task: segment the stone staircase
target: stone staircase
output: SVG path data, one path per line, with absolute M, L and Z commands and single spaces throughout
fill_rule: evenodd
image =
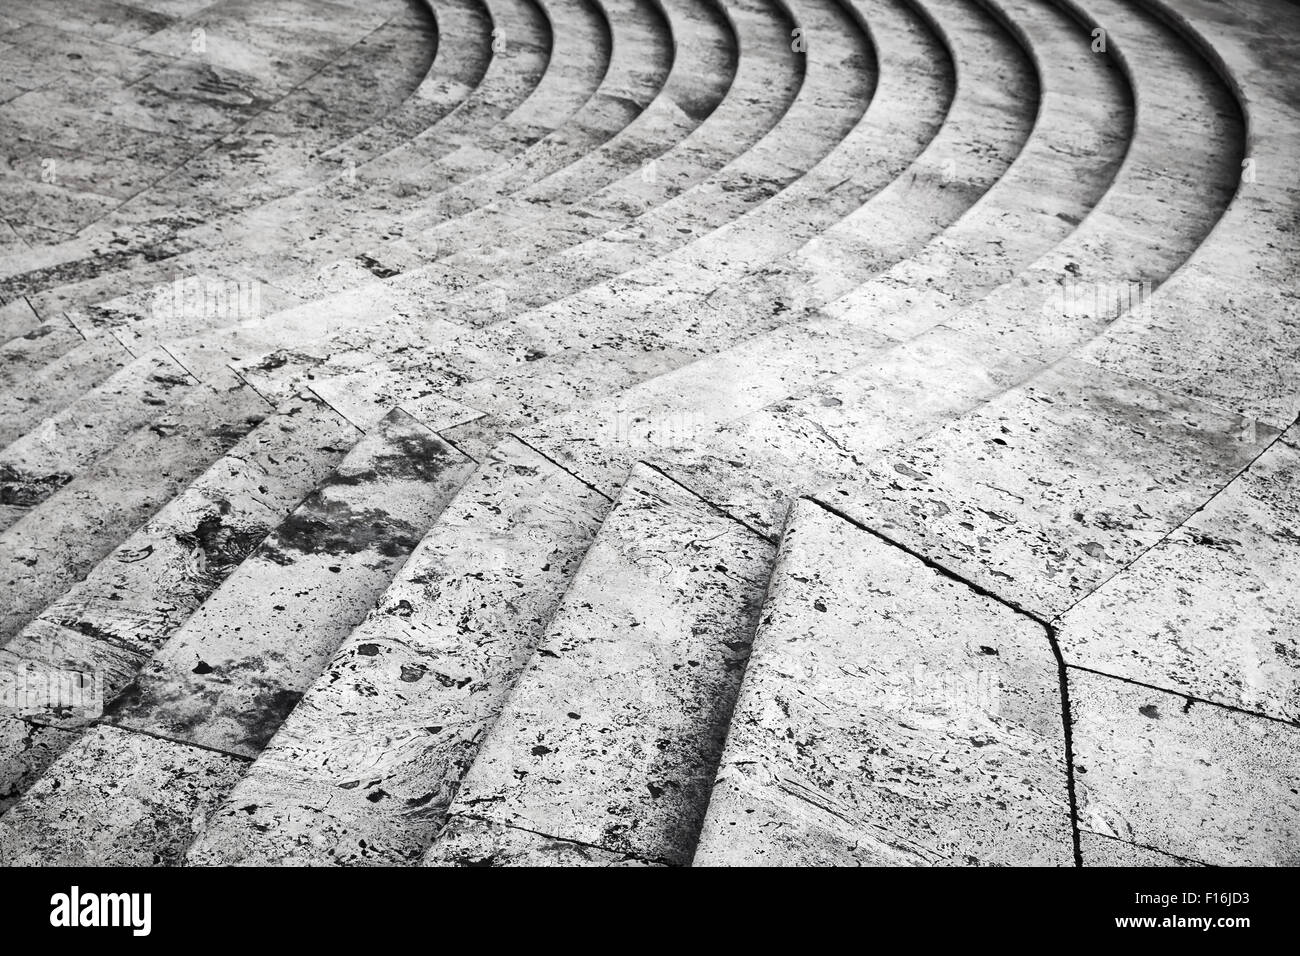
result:
M 1291 72 L 1300 12 L 1284 0 L 416 0 L 181 4 L 130 0 L 113 19 L 64 0 L 36 11 L 0 3 L 0 125 L 11 132 L 0 200 L 0 862 L 9 865 L 810 865 L 1294 864 L 1300 835 L 1300 687 L 1296 299 L 1299 91 Z

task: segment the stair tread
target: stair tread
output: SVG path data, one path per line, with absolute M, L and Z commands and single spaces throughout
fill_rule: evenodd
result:
M 1044 627 L 812 503 L 801 500 L 790 513 L 693 862 L 697 865 L 1071 865 L 1074 853 L 1066 789 L 1059 671 Z
M 517 680 L 501 714 L 485 738 L 447 813 L 451 821 L 465 815 L 656 862 L 683 863 L 689 860 L 761 602 L 772 555 L 772 545 L 656 473 L 638 468 L 629 477 L 531 660 Z

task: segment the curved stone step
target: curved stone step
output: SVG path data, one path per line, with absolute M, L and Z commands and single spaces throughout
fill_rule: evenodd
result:
M 1118 322 L 1079 351 L 1082 360 L 1242 414 L 1242 442 L 1265 440 L 1271 427 L 1289 427 L 1282 437 L 1161 541 L 1064 613 L 1056 622 L 1067 666 L 1079 783 L 1080 825 L 1129 845 L 1157 846 L 1184 857 L 1216 865 L 1278 865 L 1292 862 L 1299 816 L 1300 740 L 1294 727 L 1294 586 L 1289 571 L 1295 564 L 1289 485 L 1294 479 L 1297 414 L 1293 336 L 1297 315 L 1292 286 L 1300 186 L 1295 169 L 1296 78 L 1275 66 L 1300 29 L 1294 8 L 1277 3 L 1230 10 L 1144 3 L 1204 50 L 1234 89 L 1246 113 L 1247 137 L 1242 179 L 1231 207 L 1197 255 L 1155 296 L 1145 327 L 1132 320 Z M 1131 602 L 1113 637 L 1099 638 L 1095 628 L 1112 615 L 1116 600 Z M 1126 646 L 1122 657 L 1114 649 L 1121 636 Z M 1198 607 L 1208 587 L 1214 596 Z
M 436 158 L 492 128 L 524 101 L 550 66 L 550 31 L 539 8 L 529 0 L 493 0 L 489 5 L 499 29 L 518 39 L 508 40 L 506 53 L 496 57 L 472 93 L 436 125 L 436 137 L 426 130 L 397 152 L 408 159 L 426 151 Z M 243 258 L 286 245 L 292 247 L 309 240 L 318 228 L 352 206 L 347 194 L 369 196 L 381 208 L 387 203 L 393 183 L 354 183 L 356 172 L 345 178 L 343 202 L 333 199 L 328 186 L 311 189 L 257 207 L 238 219 L 223 222 L 207 230 L 245 245 Z M 72 287 L 64 286 L 33 296 L 33 306 L 40 313 L 85 303 L 87 294 L 95 301 L 103 298 L 122 281 L 137 285 L 141 277 L 139 268 L 122 277 L 109 272 Z M 153 293 L 147 291 L 143 296 L 107 303 L 111 312 L 130 316 L 147 309 Z M 225 261 L 219 270 L 227 281 L 262 281 L 263 276 Z M 186 267 L 185 261 L 170 256 L 150 270 L 156 279 Z M 579 17 L 574 38 L 578 46 L 566 48 L 570 55 L 581 48 L 587 34 Z M 212 269 L 214 252 L 209 241 L 198 259 Z M 577 11 L 590 11 L 580 0 L 573 0 Z M 313 215 L 312 197 L 319 207 Z
M 878 359 L 717 430 L 707 441 L 655 457 L 661 467 L 735 516 L 768 533 L 780 525 L 786 501 L 794 495 L 853 478 L 880 452 L 964 413 L 1038 372 L 1072 342 L 1128 313 L 1139 324 L 1164 293 L 1158 284 L 1192 259 L 1227 197 L 1222 145 L 1231 127 L 1221 88 L 1193 52 L 1185 47 L 1176 55 L 1172 36 L 1151 19 L 1135 18 L 1111 38 L 1111 52 L 1130 50 L 1129 61 L 1161 64 L 1160 81 L 1153 86 L 1147 73 L 1135 74 L 1134 85 L 1145 104 L 1119 175 L 1093 212 L 1059 244 L 979 301 L 964 305 L 953 293 L 961 284 L 945 280 L 944 291 L 914 295 L 915 270 L 904 283 L 890 276 L 854 291 L 830 309 L 845 325 L 864 314 L 883 316 L 878 327 L 904 341 Z M 1167 144 L 1174 134 L 1187 144 L 1180 152 L 1193 170 L 1218 168 L 1218 176 L 1169 174 Z M 1197 209 L 1180 220 L 1184 231 L 1172 234 L 1160 209 Z M 953 249 L 943 241 L 932 250 L 945 262 Z M 978 206 L 970 224 L 988 225 Z M 1135 277 L 1122 278 L 1135 262 L 1144 268 Z M 1072 43 L 1087 32 L 1082 24 Z
M 19 609 L 26 625 L 0 652 L 4 672 L 77 681 L 90 660 L 117 690 L 164 641 L 143 693 L 118 697 L 111 720 L 79 733 L 96 711 L 50 703 L 0 718 L 0 811 L 0 856 L 7 862 L 179 862 L 210 863 L 663 864 L 744 862 L 1283 863 L 1299 819 L 1289 656 L 1291 479 L 1296 417 L 1289 254 L 1294 242 L 1293 81 L 1276 69 L 1300 20 L 1285 4 L 1242 11 L 1148 0 L 981 0 L 1035 62 L 1042 104 L 1031 132 L 1005 35 L 980 56 L 983 15 L 944 0 L 861 0 L 882 58 L 866 116 L 813 147 L 807 126 L 860 66 L 810 47 L 808 71 L 773 76 L 773 133 L 758 139 L 753 121 L 681 123 L 672 182 L 585 159 L 565 128 L 482 176 L 510 187 L 454 218 L 412 203 L 396 278 L 381 255 L 280 281 L 336 295 L 147 354 L 125 325 L 98 360 L 117 377 L 11 447 L 14 530 L 44 524 L 73 576 Z M 204 474 L 161 513 L 122 520 L 107 493 L 127 458 L 131 503 L 167 486 L 139 464 L 166 447 L 144 400 L 147 362 L 171 355 L 192 395 L 175 408 L 208 424 L 241 422 L 239 406 L 198 389 L 238 368 L 274 404 L 304 384 L 330 406 L 327 431 L 381 430 L 407 415 L 463 457 L 405 564 L 354 590 L 334 574 L 268 566 L 241 541 L 212 575 L 180 568 L 193 522 L 221 488 L 244 495 L 250 474 L 180 448 Z M 251 579 L 259 569 L 328 599 L 308 640 L 281 628 Z M 274 478 L 274 507 L 246 506 L 248 530 L 275 524 L 301 475 Z M 155 582 L 115 560 L 156 543 L 165 569 Z M 787 500 L 799 493 L 765 610 L 758 612 Z M 509 205 L 550 195 L 566 216 L 509 219 Z M 955 90 L 933 56 L 908 62 L 907 43 L 924 39 L 957 64 Z M 739 135 L 758 143 L 719 176 L 707 166 Z M 115 616 L 110 594 L 139 581 L 139 606 Z M 41 389 L 72 382 L 32 356 Z M 73 529 L 107 516 L 82 556 Z M 580 169 L 615 171 L 625 178 L 582 185 Z M 736 73 L 773 65 L 742 47 Z M 504 240 L 496 256 L 472 239 L 483 228 Z M 870 129 L 892 129 L 893 142 L 861 143 Z M 569 145 L 573 162 L 539 175 Z M 575 225 L 577 207 L 609 215 Z M 429 247 L 461 225 L 467 239 Z M 338 451 L 307 449 L 313 468 Z M 445 193 L 475 203 L 468 183 Z
M 413 653 L 433 653 L 420 639 L 423 628 L 446 626 L 472 613 L 462 600 L 474 598 L 473 606 L 498 607 L 503 601 L 427 585 L 423 569 L 453 567 L 446 554 L 457 555 L 455 567 L 468 566 L 467 582 L 481 581 L 489 592 L 499 585 L 501 570 L 494 565 L 485 573 L 479 556 L 467 546 L 463 523 L 443 520 L 431 532 L 386 597 L 386 605 L 404 607 L 402 622 L 379 613 L 347 641 L 333 668 L 306 696 L 303 711 L 290 720 L 260 759 L 191 857 L 211 862 L 234 859 L 351 862 L 411 859 L 429 840 L 451 791 L 503 689 L 510 685 L 514 670 L 484 674 L 476 660 L 458 660 L 456 646 L 436 651 L 442 669 L 469 670 L 470 696 L 456 688 L 444 699 L 439 685 L 409 686 L 385 682 L 398 672 L 391 664 L 377 670 L 355 654 L 357 643 L 373 644 L 375 636 L 391 638 L 378 645 L 404 661 Z M 468 514 L 490 502 L 538 500 L 532 511 L 511 505 L 510 513 L 517 522 L 497 529 L 498 547 L 506 549 L 505 569 L 534 568 L 528 540 L 535 536 L 534 524 L 563 502 L 594 519 L 603 511 L 602 499 L 571 478 L 555 482 L 556 468 L 548 463 L 517 468 L 503 489 L 491 487 L 490 473 L 481 472 L 460 494 Z M 539 630 L 561 589 L 532 571 L 508 575 L 507 612 L 493 611 L 492 630 L 483 632 L 494 648 L 509 648 L 510 661 L 536 642 Z M 367 730 L 406 720 L 415 701 L 424 724 L 444 725 L 451 720 L 450 735 L 415 733 L 380 762 L 367 750 L 343 760 L 338 753 L 338 741 L 358 736 L 356 712 L 363 707 Z M 343 774 L 369 769 L 367 788 L 379 787 L 392 800 L 392 812 L 380 813 L 362 791 L 345 805 L 339 795 L 323 788 L 328 778 L 343 786 Z M 508 441 L 493 453 L 496 459 L 545 461 L 524 447 Z M 451 712 L 463 699 L 476 702 L 474 719 L 454 720 Z M 565 535 L 565 553 L 580 554 L 582 542 L 569 528 Z M 348 680 L 362 666 L 367 673 L 354 692 Z M 526 597 L 530 611 L 517 616 L 508 611 Z M 308 841 L 307 832 L 315 824 L 330 834 Z M 417 801 L 423 809 L 418 816 L 401 810 Z M 328 766 L 320 764 L 324 752 L 333 755 Z M 951 25 L 969 28 L 973 22 L 956 20 Z M 551 478 L 534 479 L 539 470 Z
M 429 347 L 422 332 L 409 331 L 398 359 L 389 363 L 393 330 L 390 322 L 362 330 L 356 338 L 382 354 L 368 361 L 333 340 L 322 342 L 322 350 L 336 362 L 359 363 L 364 371 L 329 382 L 329 400 L 347 414 L 365 417 L 376 393 L 397 402 L 434 390 L 492 414 L 492 434 L 475 444 L 480 449 L 492 447 L 500 428 L 549 415 L 598 394 L 596 387 L 614 392 L 648 375 L 731 343 L 740 335 L 733 316 L 708 309 L 708 294 L 727 274 L 705 264 L 706 251 L 721 262 L 745 248 L 763 245 L 763 258 L 774 258 L 848 214 L 888 180 L 917 150 L 915 136 L 931 136 L 943 111 L 910 100 L 906 118 L 896 109 L 869 111 L 851 126 L 853 133 L 787 188 L 740 219 L 671 256 L 533 312 L 516 316 L 454 339 L 453 347 Z M 908 56 L 938 55 L 936 41 L 901 10 L 883 7 L 874 29 L 893 32 L 894 43 L 881 55 L 891 67 L 881 75 L 903 87 L 899 96 L 927 96 L 926 90 L 903 83 Z M 735 210 L 735 194 L 723 191 L 704 202 L 690 191 L 650 214 L 660 222 L 670 209 L 692 224 L 727 215 Z M 292 385 L 306 374 L 319 383 L 320 371 L 301 361 L 301 345 L 276 362 L 275 374 Z M 805 121 L 788 117 L 743 161 L 758 163 Z M 819 86 L 806 83 L 801 92 L 815 117 Z M 881 163 L 859 166 L 865 147 L 881 154 Z M 757 263 L 738 263 L 733 268 L 738 276 Z M 262 389 L 273 387 L 247 369 Z M 844 93 L 839 89 L 829 100 L 837 105 Z M 730 175 L 745 178 L 743 169 L 731 168 Z M 551 275 L 550 286 L 569 279 Z M 779 310 L 768 320 L 780 324 Z
M 192 352 L 182 352 L 182 359 L 188 368 L 193 368 L 199 365 L 199 359 L 205 361 L 208 367 L 213 369 L 213 376 L 220 376 L 226 373 L 220 367 L 223 356 L 219 354 L 214 368 L 212 359 Z M 285 322 L 282 316 L 274 327 L 275 334 L 280 335 L 293 331 L 295 327 Z M 355 418 L 352 420 L 363 427 L 368 427 L 372 420 L 368 418 L 364 419 Z M 59 453 L 65 458 L 72 454 L 71 449 L 63 448 Z M 57 418 L 66 416 L 69 412 L 65 409 Z M 310 317 L 315 320 L 319 320 L 319 314 L 315 313 Z M 38 442 L 39 438 L 33 438 L 29 441 Z M 241 343 L 238 347 L 243 351 L 244 347 Z M 333 400 L 330 396 L 326 396 L 327 400 Z M 424 334 L 428 334 L 427 326 Z M 98 440 L 104 436 L 96 436 Z M 201 372 L 202 377 L 208 377 Z
M 711 163 L 724 164 L 763 133 L 765 122 L 779 119 L 799 85 L 780 77 L 781 85 L 772 88 L 775 82 L 768 61 L 788 57 L 789 27 L 772 18 L 772 11 L 760 6 L 734 11 L 742 42 L 754 51 L 754 58 L 742 58 L 736 80 L 731 86 L 721 107 L 678 147 L 656 161 L 663 174 L 648 178 L 637 172 L 603 193 L 613 197 L 614 206 L 628 216 L 672 195 L 681 182 L 712 173 Z M 341 316 L 331 302 L 323 317 L 304 309 L 300 320 L 316 324 L 303 327 L 299 340 L 324 335 L 336 327 L 398 323 L 409 310 L 423 311 L 422 303 L 432 296 L 443 296 L 466 284 L 465 276 L 458 271 L 450 284 L 438 276 L 404 275 L 389 281 L 381 308 L 362 311 L 364 322 L 358 321 L 356 304 L 341 305 Z M 539 277 L 554 272 L 552 279 L 574 275 L 574 266 L 557 260 L 552 266 L 538 266 L 538 276 L 521 285 L 520 293 L 544 301 L 552 294 L 544 291 L 553 281 Z M 581 271 L 582 281 L 595 282 L 601 273 L 592 274 L 590 251 L 582 247 L 563 258 L 573 261 Z M 284 394 L 285 384 L 265 379 L 256 368 L 249 370 L 250 377 L 271 394 Z M 457 304 L 456 311 L 472 319 L 483 314 L 482 303 Z M 473 266 L 485 281 L 495 268 L 489 259 Z M 260 346 L 250 345 L 247 350 L 276 347 L 275 337 L 264 337 Z M 346 348 L 345 344 L 324 343 L 325 355 Z M 537 243 L 540 261 L 547 244 L 544 229 Z M 428 332 L 421 326 L 408 333 L 424 340 Z M 764 106 L 756 129 L 754 101 Z M 503 289 L 498 308 L 508 307 Z M 373 293 L 364 290 L 360 295 L 373 302 Z M 397 329 L 387 329 L 385 334 L 398 335 Z M 619 253 L 621 259 L 628 255 L 625 247 Z
M 401 412 L 395 412 L 352 450 L 334 474 L 273 531 L 153 656 L 145 670 L 106 704 L 103 725 L 78 738 L 44 773 L 27 800 L 19 800 L 0 820 L 0 860 L 79 858 L 117 864 L 142 859 L 175 860 L 189 841 L 184 827 L 224 792 L 220 781 L 263 745 L 341 640 L 376 599 L 473 463 Z M 149 781 L 149 795 L 171 795 L 165 818 L 157 806 L 149 830 L 124 817 L 103 817 L 95 827 L 105 793 L 122 794 L 123 780 Z M 49 829 L 32 821 L 52 812 L 64 823 Z M 54 800 L 40 790 L 52 781 L 62 781 Z M 207 776 L 198 792 L 189 781 Z
M 267 209 L 259 210 L 251 227 L 220 235 L 220 245 L 205 250 L 199 260 L 207 271 L 241 271 L 240 260 L 255 262 L 258 276 L 273 275 L 301 261 L 328 257 L 334 245 L 355 246 L 367 231 L 366 218 L 377 224 L 370 232 L 401 231 L 392 221 L 401 202 L 418 205 L 439 202 L 411 184 L 426 181 L 437 183 L 436 197 L 458 193 L 455 185 L 482 167 L 500 170 L 501 189 L 517 189 L 552 166 L 574 159 L 590 146 L 611 134 L 627 118 L 624 113 L 593 123 L 591 115 L 566 116 L 579 103 L 592 103 L 586 83 L 601 79 L 574 51 L 593 58 L 601 51 L 591 35 L 593 23 L 574 16 L 586 10 L 580 5 L 556 11 L 569 15 L 550 69 L 522 107 L 472 148 L 442 154 L 441 166 L 415 170 L 409 159 L 404 162 L 402 193 L 416 198 L 393 202 L 389 186 L 363 169 L 339 196 L 326 192 L 303 209 L 276 205 L 273 229 L 262 225 Z M 137 351 L 145 347 L 140 339 L 147 327 L 153 340 L 247 316 L 230 316 L 217 310 L 193 309 L 178 315 L 157 309 L 157 288 L 106 303 L 105 314 L 124 342 Z M 43 370 L 40 409 L 56 408 L 64 395 L 85 384 L 104 352 L 116 349 L 112 340 L 88 344 Z M 657 27 L 638 6 L 616 4 L 619 41 L 626 57 L 644 54 L 648 59 L 663 58 L 662 45 L 657 49 L 638 41 Z M 283 265 L 277 239 L 286 221 L 299 231 L 307 221 L 327 222 L 338 217 L 329 213 L 341 203 L 349 208 L 348 229 L 334 240 L 318 229 L 307 249 L 286 241 Z M 377 259 L 363 257 L 347 261 L 341 275 L 330 274 L 330 282 L 349 281 L 385 269 Z M 526 149 L 547 127 L 565 118 L 582 132 L 567 144 L 567 152 L 555 148 L 548 134 Z M 476 204 L 489 201 L 492 184 L 482 174 L 459 192 L 474 195 Z M 655 88 L 661 77 L 652 69 L 640 76 L 629 92 Z M 297 298 L 317 284 L 276 280 Z M 29 421 L 38 410 L 31 399 L 23 406 L 21 421 Z M 372 196 L 373 209 L 356 209 L 354 196 Z M 532 163 L 509 163 L 510 155 L 525 157 L 534 152 L 542 158 Z M 167 269 L 184 268 L 185 256 L 167 261 Z M 617 75 L 604 78 L 620 90 L 628 88 Z M 440 148 L 450 150 L 449 136 L 439 137 Z M 247 279 L 261 293 L 260 279 Z M 570 82 L 572 73 L 587 79 Z
M 425 857 L 425 863 L 465 865 L 495 862 L 496 827 L 544 835 L 546 843 L 579 844 L 653 865 L 689 863 L 764 592 L 772 556 L 772 544 L 654 471 L 637 466 L 633 470 L 559 606 L 535 654 L 523 670 L 447 810 L 448 823 Z M 526 857 L 512 856 L 510 863 L 538 864 L 548 856 L 545 844 Z
M 345 641 L 192 847 L 186 859 L 194 864 L 271 863 L 354 865 L 409 864 L 419 858 L 443 822 L 446 808 L 520 668 L 527 662 L 611 502 L 520 442 L 508 439 L 480 464 L 415 551 L 373 612 Z
M 777 36 L 758 34 L 757 30 L 765 29 L 772 21 L 772 10 L 758 10 L 757 16 L 742 17 L 740 21 L 746 35 L 746 42 L 758 43 L 759 50 L 776 48 L 784 34 L 776 30 Z M 754 96 L 770 78 L 763 75 L 753 68 L 741 70 L 745 75 L 728 92 L 736 99 Z M 734 153 L 724 152 L 723 157 L 705 156 L 699 155 L 697 147 L 685 153 L 693 163 L 710 163 L 717 160 L 720 165 Z M 746 137 L 737 145 L 729 142 L 728 147 L 741 149 L 750 138 L 757 138 L 757 132 L 751 137 L 748 126 L 744 131 L 736 130 Z M 753 104 L 746 102 L 750 126 L 754 126 L 754 113 Z M 784 99 L 775 102 L 776 116 L 784 109 Z M 411 291 L 421 297 L 428 291 L 421 286 Z M 696 90 L 693 99 L 707 104 L 707 99 L 701 99 L 701 91 Z M 374 294 L 361 291 L 360 295 L 369 298 Z M 759 117 L 758 134 L 763 130 L 762 121 Z M 167 334 L 177 334 L 177 330 L 173 329 Z M 347 308 L 356 308 L 350 301 Z M 462 277 L 456 285 L 464 284 Z M 680 100 L 681 95 L 678 91 L 676 95 Z M 764 109 L 768 108 L 764 102 Z
M 456 839 L 460 839 L 463 838 L 463 834 L 458 834 L 458 836 L 456 836 Z M 529 829 L 533 829 L 535 830 L 538 828 L 536 827 L 529 827 Z M 1069 836 L 1069 832 L 1066 831 L 1066 836 Z M 1066 847 L 1070 844 L 1065 843 Z M 1063 753 L 1062 756 L 1063 758 Z M 1064 818 L 1066 817 L 1061 817 Z M 1062 844 L 1057 844 L 1060 845 Z
M 42 472 L 40 486 L 32 485 L 32 472 L 23 473 L 10 488 L 32 500 L 23 502 L 21 516 L 0 533 L 0 579 L 4 580 L 5 601 L 0 613 L 0 642 L 7 642 L 48 603 L 81 578 L 109 552 L 263 419 L 270 409 L 264 400 L 242 384 L 231 383 L 219 391 L 207 385 L 183 383 L 171 387 L 190 394 L 156 409 L 77 476 L 61 472 Z
M 238 130 L 271 131 L 328 144 L 346 135 L 356 93 L 339 84 L 359 68 L 370 74 L 368 111 L 359 116 L 364 122 L 412 88 L 428 67 L 433 45 L 425 6 L 394 3 L 353 10 L 336 4 L 322 10 L 309 27 L 298 17 L 290 29 L 274 3 L 252 13 L 227 4 L 209 4 L 205 9 L 158 14 L 150 21 L 150 35 L 136 38 L 130 46 L 101 42 L 110 26 L 102 22 L 80 23 L 75 11 L 62 23 L 35 22 L 10 35 L 6 65 L 21 69 L 20 58 L 39 56 L 40 47 L 54 41 L 60 57 L 73 71 L 66 77 L 36 83 L 32 93 L 5 103 L 6 119 L 24 141 L 42 144 L 41 156 L 55 161 L 53 180 L 28 189 L 56 197 L 84 181 L 120 200 L 157 193 L 152 228 L 120 230 L 105 241 L 61 241 L 58 230 L 41 229 L 41 242 L 56 242 L 7 259 L 5 272 L 29 291 L 91 269 L 96 250 L 111 250 L 115 259 L 160 243 L 188 220 L 172 185 L 174 177 L 192 204 L 194 183 L 175 171 L 222 142 L 239 141 Z M 310 89 L 330 98 L 336 113 L 316 109 L 308 121 L 303 100 Z M 112 73 L 141 65 L 145 74 L 129 85 Z M 388 39 L 379 50 L 366 45 L 380 36 Z M 79 51 L 75 59 L 63 60 L 68 49 Z M 290 50 L 295 59 L 277 59 Z

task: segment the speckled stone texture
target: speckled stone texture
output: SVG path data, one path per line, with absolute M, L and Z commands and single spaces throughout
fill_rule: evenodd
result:
M 369 617 L 350 635 L 190 851 L 189 863 L 395 864 L 417 860 L 444 821 L 447 807 L 515 680 L 534 653 L 559 600 L 609 508 L 609 501 L 526 446 L 508 439 L 483 462 L 444 511 Z
M 1081 859 L 1084 867 L 1185 867 L 1203 865 L 1148 847 L 1143 847 L 1117 838 L 1101 835 L 1085 829 L 1080 831 Z
M 1293 863 L 1298 841 L 1297 491 L 1300 79 L 1292 67 L 1300 10 L 1283 0 L 49 0 L 0 0 L 0 863 L 522 866 L 783 864 L 1182 866 Z
M 151 866 L 176 864 L 180 853 L 200 829 L 212 803 L 224 795 L 242 772 L 244 762 L 229 756 L 115 728 L 101 727 L 84 736 L 47 769 L 21 802 L 0 817 L 0 866 L 75 865 Z M 57 796 L 65 810 L 54 817 L 44 812 L 50 798 Z
M 767 578 L 772 551 L 768 542 L 650 469 L 634 469 L 541 641 L 449 808 L 452 834 L 465 832 L 457 821 L 464 816 L 655 863 L 689 862 Z M 430 859 L 444 859 L 438 840 Z
M 1295 427 L 1191 518 L 1125 570 L 1062 616 L 1057 629 L 1067 663 L 1145 684 L 1182 692 L 1196 698 L 1256 712 L 1295 724 L 1300 719 L 1300 469 Z
M 1181 696 L 1070 668 L 1069 680 L 1080 825 L 1100 834 L 1113 836 L 1211 865 L 1296 865 L 1300 836 L 1300 730 L 1292 725 L 1189 700 Z
M 1174 530 L 1248 465 L 1277 437 L 1276 429 L 1219 408 L 1075 361 L 1067 360 L 955 422 L 869 465 L 854 481 L 816 494 L 820 501 L 1026 610 L 1048 619 L 1069 608 Z
M 1071 865 L 1074 860 L 1061 713 L 1059 669 L 1044 627 L 807 500 L 791 511 L 694 860 L 696 865 Z
M 262 748 L 359 615 L 384 588 L 473 465 L 469 460 L 398 410 L 354 448 L 335 471 L 286 518 L 184 626 L 157 652 L 142 673 L 109 704 L 105 713 L 115 724 L 250 757 Z

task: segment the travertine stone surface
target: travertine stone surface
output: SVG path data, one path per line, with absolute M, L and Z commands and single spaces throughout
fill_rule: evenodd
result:
M 263 747 L 337 646 L 378 596 L 472 467 L 468 459 L 397 410 L 350 452 L 335 472 L 277 527 L 148 663 L 138 678 L 107 705 L 107 716 L 117 724 L 235 754 L 254 755 Z
M 225 755 L 111 727 L 99 727 L 82 737 L 52 765 L 21 800 L 0 817 L 0 866 L 86 865 L 91 866 L 153 866 L 174 864 L 201 825 L 206 812 L 233 784 L 243 769 L 244 761 Z M 63 812 L 53 816 L 48 810 L 52 799 L 58 800 Z
M 65 472 L 52 476 L 60 480 L 71 478 L 51 496 L 25 512 L 21 519 L 0 533 L 0 578 L 8 598 L 0 612 L 0 641 L 6 642 L 46 605 L 82 578 L 124 539 L 262 421 L 269 409 L 264 401 L 246 386 L 238 385 L 218 392 L 205 386 L 194 386 L 193 394 L 169 408 L 162 408 L 152 423 L 138 426 L 123 437 L 114 448 L 75 478 Z
M 46 770 L 57 757 L 76 738 L 74 733 L 32 723 L 21 718 L 0 715 L 0 814 L 4 813 Z
M 531 657 L 554 610 L 610 506 L 607 500 L 527 447 L 508 439 L 474 472 L 413 554 L 371 615 L 347 639 L 188 854 L 190 863 L 392 864 L 413 862 L 434 838 L 463 775 L 521 669 Z
M 651 865 L 628 854 L 616 853 L 596 847 L 550 837 L 507 825 L 458 815 L 440 832 L 437 843 L 422 862 L 427 866 L 558 867 L 642 866 Z
M 41 618 L 149 655 L 249 556 L 264 537 L 330 474 L 361 435 L 338 414 L 311 396 L 302 396 L 280 406 L 108 556 L 87 577 L 42 611 Z M 14 653 L 16 641 L 4 649 Z
M 1293 725 L 1189 700 L 1181 696 L 1070 668 L 1068 674 L 1080 827 L 1213 865 L 1296 865 L 1300 835 L 1300 731 Z
M 868 465 L 854 481 L 817 493 L 818 500 L 1042 618 L 1057 616 L 1155 545 L 1256 458 L 1278 435 L 1274 429 L 1217 408 L 1069 359 L 953 423 Z
M 1037 368 L 1036 363 L 987 340 L 939 327 L 886 350 L 877 358 L 823 382 L 806 393 L 785 399 L 723 425 L 694 446 L 673 441 L 671 448 L 653 448 L 652 460 L 669 474 L 763 534 L 779 535 L 790 499 L 840 481 L 852 481 L 884 450 L 921 436 L 1001 393 Z
M 1126 841 L 1081 829 L 1080 836 L 1082 866 L 1089 867 L 1186 867 L 1205 865 L 1197 862 L 1174 856 L 1149 847 L 1142 847 Z
M 98 675 L 102 692 L 110 699 L 135 677 L 141 666 L 283 518 L 325 478 L 360 434 L 331 410 L 308 397 L 288 403 L 266 419 L 95 567 L 89 575 L 47 606 L 33 622 L 0 650 L 0 660 L 16 668 L 45 662 L 48 649 L 44 627 L 54 625 L 75 633 L 80 662 Z M 41 719 L 54 722 L 62 718 L 47 709 Z
M 1293 71 L 1282 69 L 1300 22 L 1284 4 L 1170 4 L 1170 16 L 1206 43 L 1227 66 L 1244 102 L 1249 122 L 1235 198 L 1211 237 L 1143 315 L 1118 322 L 1082 351 L 1088 360 L 1281 427 L 1291 424 L 1300 412 L 1300 366 L 1295 361 L 1292 343 L 1300 315 L 1293 293 L 1297 210 L 1300 206 L 1300 172 L 1294 163 L 1300 84 Z M 1194 321 L 1191 316 L 1214 316 L 1213 321 Z M 1195 334 L 1186 334 L 1192 321 Z
M 286 156 L 273 148 L 279 137 L 298 142 L 300 160 L 329 147 L 398 105 L 428 71 L 434 46 L 427 9 L 390 0 L 364 5 L 329 3 L 277 3 L 224 2 L 145 9 L 119 4 L 47 4 L 14 11 L 20 25 L 3 36 L 5 75 L 22 90 L 0 105 L 0 119 L 13 134 L 6 138 L 12 180 L 38 201 L 0 201 L 6 221 L 23 235 L 50 244 L 102 218 L 101 229 L 139 220 L 151 226 L 197 220 L 219 208 L 238 208 L 250 169 Z M 72 239 L 18 258 L 9 274 L 44 265 L 62 265 L 69 274 L 98 272 L 89 242 Z M 340 87 L 340 77 L 364 77 L 355 93 Z M 96 206 L 91 200 L 102 192 L 114 201 Z
M 1296 671 L 1297 261 L 1300 12 L 1283 0 L 54 0 L 0 3 L 0 863 L 430 865 L 438 866 L 807 864 L 1176 866 L 1294 863 L 1300 817 Z
M 684 864 L 690 858 L 766 582 L 772 545 L 653 471 L 639 466 L 632 472 L 533 657 L 523 672 L 451 805 L 451 820 L 462 814 L 652 862 Z
M 89 463 L 114 447 L 128 432 L 184 404 L 185 400 L 202 390 L 202 385 L 161 350 L 155 350 L 126 366 L 105 382 L 16 440 L 0 451 L 0 502 L 30 508 L 56 492 Z
M 1044 627 L 806 500 L 792 509 L 729 732 L 695 859 L 696 865 L 1072 865 L 1073 853 L 1058 667 Z
M 1300 543 L 1300 456 L 1294 427 L 1237 478 L 1151 550 L 1061 617 L 1058 626 L 1062 651 L 1068 663 L 1213 702 L 1254 711 L 1294 723 L 1300 720 Z

